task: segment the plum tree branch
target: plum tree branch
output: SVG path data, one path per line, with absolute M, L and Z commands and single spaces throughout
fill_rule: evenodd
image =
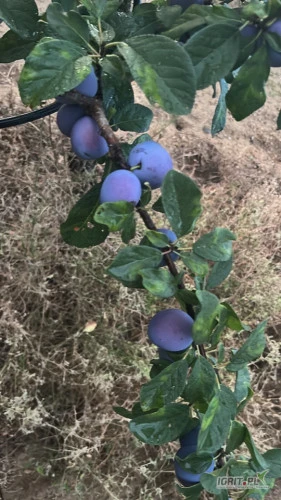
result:
M 109 154 L 116 168 L 130 170 L 130 167 L 127 162 L 122 150 L 118 139 L 110 125 L 105 114 L 102 102 L 97 98 L 91 98 L 81 95 L 78 91 L 72 90 L 62 95 L 66 102 L 78 104 L 84 107 L 91 116 L 95 119 L 99 126 L 101 135 L 105 138 L 109 147 Z M 144 208 L 137 206 L 136 209 L 148 230 L 158 230 L 149 214 Z M 168 253 L 163 256 L 170 272 L 175 277 L 177 277 L 179 273 L 175 264 Z M 186 305 L 186 311 L 191 317 L 195 317 L 192 305 Z M 185 287 L 182 279 L 178 285 L 178 289 L 184 289 Z M 203 355 L 206 357 L 205 351 Z

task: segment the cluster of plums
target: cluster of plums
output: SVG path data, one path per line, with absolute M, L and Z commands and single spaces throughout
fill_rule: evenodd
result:
M 100 198 L 101 203 L 107 202 L 124 201 L 130 202 L 137 205 L 140 200 L 142 192 L 142 186 L 148 182 L 152 190 L 160 187 L 167 172 L 173 168 L 172 158 L 166 150 L 159 144 L 153 141 L 146 141 L 134 146 L 131 151 L 128 158 L 128 165 L 133 170 L 117 170 L 108 175 L 104 181 L 101 189 Z M 75 104 L 64 104 L 59 110 L 57 114 L 57 123 L 58 127 L 63 134 L 71 138 L 72 149 L 81 159 L 96 159 L 100 158 L 108 153 L 109 149 L 107 142 L 101 134 L 97 123 L 93 118 L 87 115 L 84 108 Z M 92 67 L 90 74 L 74 89 L 83 95 L 90 97 L 95 97 L 98 89 L 98 80 Z M 176 239 L 174 232 L 172 238 Z
M 142 186 L 148 182 L 152 190 L 160 187 L 167 172 L 173 168 L 172 160 L 168 152 L 159 144 L 153 141 L 145 141 L 134 146 L 131 151 L 128 158 L 128 165 L 133 170 L 116 170 L 107 176 L 102 185 L 100 196 L 101 203 L 107 202 L 124 201 L 130 202 L 137 205 L 140 200 L 142 191 Z
M 158 347 L 159 358 L 168 361 L 173 362 L 173 354 L 180 354 L 190 347 L 193 341 L 192 332 L 192 326 L 194 321 L 188 314 L 181 310 L 177 309 L 168 309 L 158 312 L 150 321 L 148 327 L 148 336 L 151 342 Z M 197 448 L 197 444 L 200 427 L 200 422 L 194 429 L 181 437 L 180 442 L 181 446 L 176 455 L 182 459 L 195 452 Z M 201 474 L 192 473 L 182 468 L 180 464 L 175 460 L 174 465 L 177 479 L 185 486 L 191 486 L 199 482 Z M 215 465 L 214 459 L 212 463 L 204 472 L 213 472 Z

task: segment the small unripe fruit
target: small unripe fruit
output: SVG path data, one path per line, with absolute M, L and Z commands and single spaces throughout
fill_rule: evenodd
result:
M 92 118 L 88 116 L 84 116 L 77 121 L 73 126 L 71 132 L 71 141 L 73 150 L 80 158 L 85 159 L 97 159 L 103 156 L 108 153 L 109 149 L 107 143 L 104 138 L 100 135 L 98 125 Z
M 132 171 L 139 179 L 142 184 L 148 182 L 153 190 L 161 186 L 161 185 L 167 172 L 173 168 L 172 158 L 166 150 L 159 144 L 153 141 L 146 141 L 135 146 L 131 151 L 128 158 L 128 163 L 132 168 L 138 165 L 141 167 Z
M 74 89 L 76 90 L 81 94 L 88 97 L 93 97 L 96 95 L 98 88 L 98 81 L 94 70 L 92 66 L 90 74 Z
M 100 196 L 100 203 L 108 202 L 125 201 L 133 203 L 135 205 L 138 203 L 141 197 L 141 185 L 139 179 L 133 174 L 129 171 L 120 169 L 113 172 L 107 176 L 102 185 Z
M 70 137 L 72 128 L 78 119 L 86 115 L 85 111 L 81 106 L 77 105 L 71 105 L 65 104 L 58 110 L 57 117 L 57 124 L 60 131 L 66 136 Z
M 148 327 L 148 335 L 150 340 L 158 347 L 165 350 L 173 352 L 178 352 L 186 349 L 191 345 L 193 340 L 192 335 L 192 326 L 194 321 L 188 314 L 181 310 L 177 309 L 169 309 L 158 312 L 150 321 Z

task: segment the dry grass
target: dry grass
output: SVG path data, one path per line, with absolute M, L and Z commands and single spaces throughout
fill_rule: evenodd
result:
M 69 143 L 57 133 L 53 119 L 46 119 L 23 127 L 1 131 L 1 221 L 2 293 L 0 301 L 1 384 L 0 415 L 3 434 L 1 481 L 8 498 L 24 498 L 31 499 L 33 486 L 37 484 L 36 498 L 93 498 L 97 500 L 151 500 L 176 498 L 171 457 L 176 445 L 158 448 L 141 445 L 129 432 L 125 423 L 112 410 L 113 405 L 131 406 L 138 396 L 139 387 L 148 374 L 149 362 L 155 350 L 147 344 L 146 323 L 152 312 L 164 305 L 142 292 L 127 290 L 104 274 L 104 267 L 109 263 L 121 243 L 119 237 L 111 237 L 100 247 L 84 251 L 63 244 L 58 229 L 76 199 L 92 185 L 97 174 L 94 169 L 70 171 L 68 157 Z M 218 225 L 231 228 L 237 235 L 239 241 L 235 246 L 235 267 L 229 279 L 218 291 L 221 298 L 229 300 L 245 321 L 254 324 L 268 315 L 272 326 L 265 359 L 253 371 L 253 383 L 258 395 L 243 416 L 254 432 L 262 449 L 281 443 L 279 398 L 278 390 L 281 293 L 280 265 L 281 209 L 277 182 L 273 179 L 254 185 L 251 178 L 246 181 L 221 164 L 220 184 L 199 176 L 204 193 L 205 213 L 199 222 L 195 236 Z M 175 160 L 181 169 L 191 144 L 186 143 L 183 149 L 175 148 Z M 97 323 L 91 332 L 85 331 L 86 322 Z M 43 478 L 51 491 L 40 490 Z M 158 130 L 165 130 L 164 124 L 159 123 Z M 229 335 L 226 339 L 230 346 L 232 340 Z M 207 153 L 206 163 L 211 161 Z

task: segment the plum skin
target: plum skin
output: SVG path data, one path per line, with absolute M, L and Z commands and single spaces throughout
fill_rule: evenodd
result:
M 152 189 L 155 189 L 160 187 L 167 172 L 173 168 L 173 164 L 172 159 L 168 152 L 159 144 L 153 141 L 145 141 L 145 142 L 135 145 L 131 151 L 128 158 L 128 163 L 130 167 L 134 167 L 140 164 L 140 168 L 131 171 L 138 177 L 142 184 L 148 181 Z
M 192 326 L 194 322 L 192 318 L 185 312 L 179 309 L 167 309 L 157 313 L 150 321 L 148 327 L 148 336 L 151 342 L 161 349 L 163 349 L 172 352 L 178 352 L 186 349 L 193 343 L 192 332 Z
M 254 36 L 258 33 L 259 30 L 257 26 L 253 25 L 246 25 L 240 32 L 240 33 L 243 37 L 247 37 Z
M 65 104 L 58 110 L 57 117 L 57 125 L 62 134 L 67 135 L 65 136 L 70 137 L 72 128 L 75 123 L 82 117 L 86 115 L 85 110 L 80 106 L 75 104 L 71 105 L 69 104 Z
M 141 186 L 139 179 L 135 176 L 129 171 L 120 169 L 113 172 L 109 174 L 103 182 L 100 194 L 100 203 L 108 202 L 125 201 L 130 202 L 135 205 L 140 201 L 142 191 Z
M 168 6 L 180 5 L 178 6 L 182 7 L 183 11 L 185 10 L 192 5 L 196 4 L 200 5 L 204 5 L 204 0 L 169 0 L 168 4 L 170 5 Z
M 268 51 L 269 63 L 271 67 L 280 67 L 281 65 L 281 52 L 278 52 L 271 48 L 273 47 L 268 46 Z M 278 20 L 266 29 L 267 32 L 271 33 L 275 33 L 280 36 L 281 36 L 281 20 Z
M 189 472 L 181 467 L 179 463 L 175 459 L 174 463 L 175 471 L 177 479 L 185 486 L 191 486 L 199 482 L 203 472 L 198 474 Z M 181 447 L 178 451 L 176 455 L 180 458 L 184 458 L 188 455 L 196 451 L 196 445 L 194 446 Z M 209 473 L 213 471 L 215 466 L 215 461 L 213 460 L 211 464 L 203 473 Z
M 79 85 L 75 87 L 75 90 L 79 92 L 81 94 L 88 97 L 93 97 L 96 95 L 98 88 L 98 81 L 93 67 L 92 66 L 91 71 L 89 74 Z
M 103 137 L 99 133 L 99 129 L 97 123 L 92 118 L 88 116 L 84 116 L 75 122 L 72 128 L 71 133 L 71 141 L 73 150 L 80 158 L 85 159 L 96 159 L 101 157 L 108 153 L 109 149 L 107 143 Z
M 173 244 L 177 239 L 177 237 L 175 233 L 172 230 L 164 228 L 157 229 L 158 232 L 162 232 L 161 233 L 166 235 L 169 241 L 169 243 Z M 173 262 L 175 262 L 180 257 L 174 252 L 169 253 L 169 254 Z M 160 267 L 162 267 L 166 265 L 165 259 L 163 258 L 160 264 Z
M 180 441 L 181 447 L 196 446 L 197 446 L 199 432 L 200 432 L 201 425 L 199 423 L 197 426 L 187 433 L 180 437 Z

